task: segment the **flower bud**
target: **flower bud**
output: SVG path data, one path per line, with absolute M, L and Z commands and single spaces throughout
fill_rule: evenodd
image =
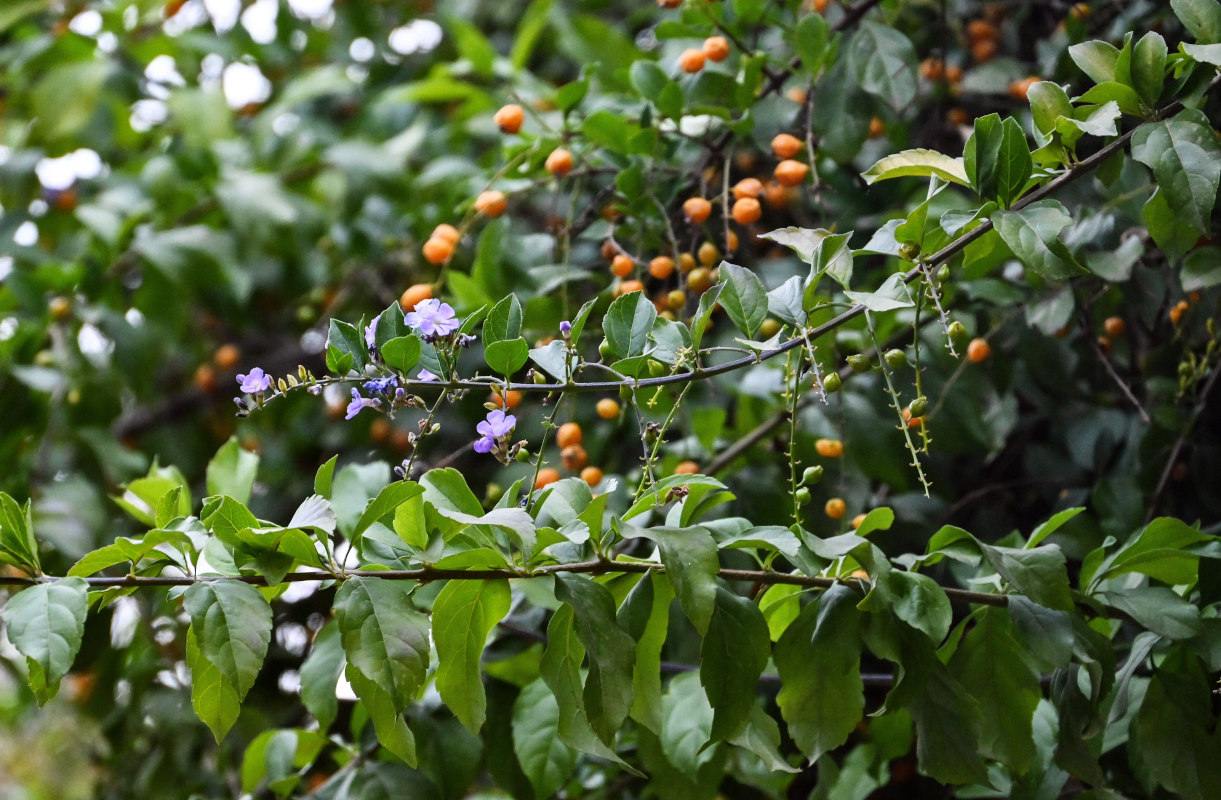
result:
M 810 490 L 807 488 L 803 487 L 796 490 L 794 496 L 794 500 L 798 506 L 804 506 L 810 503 L 812 496 Z
M 921 417 L 928 411 L 928 397 L 921 395 L 914 400 L 910 406 L 910 411 L 913 417 Z
M 804 471 L 799 485 L 815 485 L 820 482 L 823 476 L 824 470 L 823 466 L 819 465 L 807 467 Z

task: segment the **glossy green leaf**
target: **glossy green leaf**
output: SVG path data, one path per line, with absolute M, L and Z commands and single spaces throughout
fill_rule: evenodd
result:
M 268 601 L 251 585 L 232 579 L 192 584 L 183 595 L 183 605 L 191 619 L 191 629 L 198 645 L 200 657 L 214 666 L 225 683 L 232 687 L 239 700 L 246 696 L 263 664 L 271 637 L 272 615 Z
M 415 377 L 412 373 L 414 367 L 419 363 L 422 351 L 422 342 L 416 335 L 405 335 L 388 340 L 381 348 L 381 354 L 386 365 L 401 372 L 409 377 Z
M 485 359 L 488 365 L 496 372 L 507 377 L 511 376 L 524 366 L 530 356 L 530 349 L 526 339 L 520 338 L 494 342 L 488 345 L 485 351 Z
M 413 767 L 417 761 L 415 738 L 399 709 L 398 704 L 392 694 L 376 681 L 367 676 L 350 662 L 345 670 L 345 674 L 355 693 L 361 700 L 374 726 L 378 741 L 387 750 Z
M 934 644 L 940 643 L 945 637 L 952 622 L 953 615 L 949 600 L 944 590 L 933 579 L 918 573 L 893 570 L 887 576 L 888 589 L 896 616 L 911 626 L 924 632 Z
M 482 681 L 480 664 L 488 636 L 495 625 L 509 612 L 510 594 L 507 582 L 502 580 L 477 581 L 464 580 L 448 582 L 433 603 L 433 632 L 439 661 L 436 680 L 438 692 L 466 728 L 476 734 L 483 725 L 486 714 L 486 696 Z
M 417 483 L 405 481 L 397 481 L 382 488 L 375 498 L 370 500 L 350 534 L 350 538 L 354 539 L 359 536 L 373 524 L 394 512 L 397 507 L 412 498 L 424 493 L 424 489 Z
M 231 437 L 217 452 L 207 466 L 207 494 L 212 495 L 228 495 L 243 504 L 249 501 L 259 462 L 259 456 L 242 448 L 236 437 Z
M 610 305 L 603 323 L 606 338 L 614 355 L 619 358 L 625 358 L 638 356 L 644 353 L 648 338 L 657 317 L 656 308 L 643 292 L 633 292 L 619 297 Z
M 1171 0 L 1170 5 L 1176 15 L 1191 34 L 1201 44 L 1221 43 L 1221 5 L 1215 0 Z
M 196 713 L 210 730 L 218 743 L 222 740 L 235 722 L 240 712 L 241 696 L 234 685 L 226 679 L 221 671 L 204 653 L 195 630 L 191 627 L 187 632 L 186 662 L 191 671 L 192 687 L 192 705 Z
M 561 711 L 555 697 L 541 678 L 523 688 L 513 706 L 513 749 L 534 791 L 535 797 L 540 799 L 552 797 L 571 777 L 577 761 L 577 752 L 565 744 L 557 735 Z
M 1071 223 L 1072 219 L 1059 201 L 1043 199 L 1019 209 L 997 211 L 992 216 L 993 225 L 1007 246 L 1028 266 L 1048 280 L 1064 280 L 1087 272 L 1077 262 L 1059 237 L 1060 232 Z
M 1152 170 L 1160 192 L 1164 192 L 1166 202 L 1173 213 L 1200 236 L 1207 234 L 1221 178 L 1221 146 L 1204 116 L 1196 110 L 1187 110 L 1171 118 L 1148 123 L 1138 128 L 1132 137 L 1132 156 Z
M 520 336 L 523 322 L 523 310 L 520 302 L 515 294 L 510 294 L 491 309 L 484 321 L 482 340 L 486 347 L 499 342 L 515 339 Z
M 747 337 L 753 338 L 768 315 L 768 298 L 762 283 L 754 273 L 746 269 L 722 260 L 719 268 L 724 285 L 718 299 L 733 325 Z
M 38 546 L 34 538 L 30 506 L 28 500 L 24 508 L 6 493 L 0 491 L 0 559 L 19 567 L 28 566 L 35 572 L 39 572 Z
M 352 360 L 352 368 L 358 371 L 362 371 L 368 360 L 368 350 L 363 334 L 357 330 L 354 325 L 337 319 L 331 319 L 328 340 L 330 347 L 334 348 L 342 355 L 349 356 Z
M 701 647 L 700 680 L 714 713 L 710 740 L 717 741 L 737 735 L 746 724 L 754 708 L 757 682 L 769 660 L 770 640 L 766 621 L 755 603 L 718 586 L 715 609 Z
M 61 678 L 70 670 L 81 645 L 88 604 L 86 583 L 82 578 L 72 577 L 24 588 L 8 599 L 0 613 L 9 641 L 26 658 L 29 682 L 39 704 L 44 704 L 57 693 Z
M 1077 66 L 1097 84 L 1116 80 L 1116 68 L 1120 55 L 1119 49 L 1106 42 L 1094 40 L 1073 45 L 1068 48 L 1069 55 Z
M 360 577 L 346 580 L 335 596 L 334 607 L 344 651 L 349 665 L 375 684 L 392 701 L 395 710 L 403 709 L 414 700 L 428 670 L 430 654 L 428 617 L 415 609 L 402 582 Z
M 1188 639 L 1202 632 L 1199 608 L 1169 588 L 1161 586 L 1143 586 L 1122 591 L 1097 593 L 1099 600 L 1125 613 L 1145 628 L 1173 640 Z
M 964 186 L 970 185 L 962 158 L 954 158 L 933 150 L 919 148 L 902 151 L 880 159 L 861 175 L 867 184 L 902 177 L 926 177 L 934 176 Z
M 1141 100 L 1151 108 L 1155 107 L 1161 95 L 1165 72 L 1167 52 L 1166 42 L 1160 34 L 1151 30 L 1138 40 L 1133 49 L 1131 66 L 1133 86 Z

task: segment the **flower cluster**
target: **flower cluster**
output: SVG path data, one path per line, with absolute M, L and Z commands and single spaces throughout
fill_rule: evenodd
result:
M 490 453 L 503 463 L 508 463 L 509 457 L 509 439 L 516 425 L 516 417 L 505 413 L 502 409 L 496 409 L 488 412 L 485 420 L 477 424 L 476 429 L 481 438 L 477 439 L 474 444 L 474 451 L 482 453 Z
M 413 311 L 407 313 L 404 318 L 405 324 L 411 328 L 419 330 L 423 339 L 430 343 L 454 333 L 458 329 L 460 324 L 453 308 L 448 304 L 431 298 L 418 302 Z M 370 334 L 366 331 L 367 339 Z

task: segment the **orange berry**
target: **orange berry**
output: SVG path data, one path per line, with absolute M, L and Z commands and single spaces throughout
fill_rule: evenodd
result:
M 608 239 L 603 242 L 600 252 L 603 259 L 609 262 L 620 252 L 613 240 Z
M 644 284 L 639 281 L 631 280 L 633 281 L 624 281 L 619 284 L 619 288 L 615 292 L 615 297 L 621 297 L 626 294 L 630 294 L 633 292 L 644 292 Z
M 1011 82 L 1008 88 L 1008 94 L 1016 100 L 1023 102 L 1027 100 L 1028 92 L 1032 85 L 1043 80 L 1039 77 L 1033 75 L 1028 77 Z
M 698 225 L 703 223 L 710 216 L 712 209 L 712 205 L 707 199 L 700 197 L 691 197 L 683 203 L 683 211 L 688 221 L 692 224 Z
M 910 407 L 905 407 L 902 411 L 902 417 L 907 427 L 912 428 L 918 428 L 922 423 L 922 417 L 917 416 L 913 416 Z
M 716 62 L 724 61 L 730 53 L 730 48 L 729 43 L 724 37 L 718 36 L 714 36 L 706 39 L 704 43 L 702 52 L 708 60 Z
M 686 293 L 678 288 L 669 292 L 666 296 L 666 304 L 668 308 L 674 311 L 680 311 L 686 306 Z
M 682 70 L 688 73 L 696 73 L 704 68 L 706 60 L 706 56 L 703 50 L 688 48 L 679 56 L 679 65 Z
M 695 462 L 688 459 L 677 464 L 674 470 L 674 474 L 697 474 L 700 472 L 698 464 Z
M 573 167 L 573 158 L 571 154 L 567 149 L 562 148 L 558 148 L 549 154 L 545 162 L 545 169 L 550 173 L 559 177 L 563 177 L 570 173 Z
M 215 391 L 218 387 L 218 380 L 215 371 L 211 365 L 207 363 L 203 363 L 198 366 L 194 374 L 193 382 L 198 389 L 209 394 Z
M 950 109 L 947 113 L 947 122 L 954 127 L 961 127 L 967 125 L 969 120 L 967 112 L 963 109 L 959 107 L 955 107 Z
M 809 172 L 808 165 L 792 159 L 782 160 L 775 168 L 774 175 L 778 182 L 787 187 L 794 187 L 800 185 L 806 178 Z
M 997 54 L 999 47 L 996 39 L 983 39 L 971 45 L 971 51 L 972 59 L 977 63 L 981 64 L 990 62 Z
M 731 213 L 734 220 L 740 224 L 744 225 L 748 225 L 758 221 L 761 217 L 762 212 L 761 205 L 758 200 L 752 197 L 745 197 L 734 202 Z M 730 250 L 735 249 L 731 247 Z
M 843 455 L 844 447 L 842 440 L 834 439 L 821 438 L 815 441 L 815 447 L 818 454 L 825 458 L 837 458 Z
M 1104 322 L 1104 329 L 1107 336 L 1113 339 L 1123 336 L 1126 330 L 1126 324 L 1123 318 L 1117 316 L 1113 316 L 1107 318 Z
M 426 241 L 422 248 L 422 253 L 425 259 L 430 263 L 438 265 L 444 263 L 449 260 L 452 255 L 454 248 L 453 243 L 439 237 L 433 236 Z
M 478 195 L 474 203 L 475 210 L 480 214 L 490 217 L 497 217 L 503 214 L 507 207 L 507 199 L 504 193 L 498 190 L 485 191 Z
M 967 359 L 973 363 L 980 363 L 988 359 L 991 353 L 991 348 L 988 342 L 982 338 L 975 338 L 969 344 L 967 350 Z
M 435 238 L 448 242 L 452 245 L 456 245 L 460 239 L 461 234 L 458 229 L 453 226 L 446 223 L 440 223 L 434 230 L 430 238 Z
M 993 40 L 998 38 L 999 32 L 995 25 L 985 20 L 979 19 L 970 21 L 966 28 L 966 35 L 968 42 L 973 45 L 980 41 Z
M 687 277 L 687 285 L 690 290 L 701 294 L 706 291 L 714 285 L 714 281 L 710 270 L 703 267 L 692 270 Z
M 387 418 L 383 416 L 379 416 L 374 419 L 370 426 L 370 439 L 375 442 L 379 443 L 383 443 L 389 439 L 392 433 L 391 426 Z
M 735 200 L 739 200 L 745 198 L 758 198 L 764 190 L 764 186 L 760 180 L 756 178 L 750 177 L 739 181 L 732 189 L 732 193 Z
M 830 0 L 812 0 L 811 6 L 813 11 L 819 14 L 823 14 Z
M 571 472 L 577 472 L 584 468 L 588 462 L 587 453 L 581 444 L 574 444 L 562 449 L 561 454 L 561 459 L 565 469 Z
M 764 198 L 768 206 L 775 209 L 781 209 L 787 207 L 791 201 L 793 193 L 790 187 L 785 186 L 775 179 L 767 183 L 764 188 Z
M 412 311 L 419 302 L 433 297 L 432 288 L 430 284 L 416 284 L 407 288 L 400 297 L 400 305 L 405 313 Z
M 225 344 L 217 348 L 213 356 L 213 360 L 217 367 L 226 370 L 232 369 L 236 367 L 241 358 L 241 350 L 235 344 Z
M 786 133 L 782 133 L 774 137 L 771 144 L 774 154 L 781 159 L 790 159 L 797 155 L 803 149 L 803 141 L 794 136 Z
M 790 100 L 799 105 L 804 105 L 807 97 L 807 90 L 801 87 L 793 87 L 786 91 L 785 96 Z
M 634 264 L 631 258 L 624 254 L 620 253 L 613 257 L 610 269 L 613 275 L 620 278 L 625 278 L 633 272 Z
M 560 448 L 564 448 L 573 445 L 581 444 L 583 440 L 583 432 L 579 424 L 575 422 L 563 423 L 558 429 L 556 439 L 557 444 Z
M 700 263 L 706 267 L 711 267 L 719 262 L 720 258 L 720 252 L 712 242 L 705 242 L 697 249 L 697 257 Z
M 1188 295 L 1187 299 L 1188 299 L 1190 305 L 1194 305 L 1199 302 L 1203 298 L 1203 294 L 1201 290 L 1192 290 Z
M 499 392 L 494 392 L 491 396 L 490 400 L 492 404 L 498 408 L 505 408 L 506 406 L 510 410 L 517 408 L 521 403 L 523 396 L 522 392 L 518 390 L 509 390 L 504 396 Z
M 835 497 L 827 501 L 824 507 L 825 514 L 832 519 L 839 520 L 845 516 L 847 510 L 845 501 L 841 498 Z
M 499 109 L 494 116 L 494 121 L 502 132 L 508 134 L 517 134 L 520 130 L 524 121 L 524 110 L 520 105 L 514 104 L 507 104 Z
M 857 515 L 852 519 L 851 523 L 851 527 L 855 530 L 859 528 L 866 518 L 867 514 L 863 513 Z
M 961 83 L 964 77 L 964 71 L 961 66 L 955 65 L 946 66 L 945 73 L 946 80 L 949 84 L 956 85 Z
M 880 117 L 873 117 L 870 121 L 868 129 L 868 138 L 875 139 L 883 135 L 886 129 L 885 123 Z
M 930 57 L 925 59 L 920 63 L 919 72 L 921 76 L 930 81 L 935 82 L 941 81 L 945 76 L 945 71 L 944 62 L 939 58 L 934 58 Z
M 534 486 L 536 490 L 545 488 L 547 486 L 558 481 L 560 477 L 558 470 L 550 467 L 546 467 L 539 470 L 536 477 Z
M 650 261 L 648 270 L 650 275 L 657 280 L 666 280 L 673 273 L 675 266 L 673 259 L 667 256 L 657 256 Z
M 1175 306 L 1170 309 L 1169 314 L 1170 321 L 1177 326 L 1180 322 L 1183 315 L 1189 308 L 1187 301 L 1180 300 Z
M 681 273 L 686 274 L 696 268 L 697 264 L 695 257 L 690 253 L 685 252 L 680 254 L 678 265 Z
M 731 254 L 737 250 L 739 243 L 739 236 L 732 230 L 728 230 L 726 236 L 726 251 Z
M 605 420 L 612 420 L 617 418 L 620 412 L 620 407 L 619 402 L 611 398 L 603 398 L 596 403 L 595 410 L 598 416 Z
M 580 471 L 580 478 L 591 487 L 595 487 L 602 482 L 604 475 L 603 471 L 599 468 L 595 466 L 588 466 Z

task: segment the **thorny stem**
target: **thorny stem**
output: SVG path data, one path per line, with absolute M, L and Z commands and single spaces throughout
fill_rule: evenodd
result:
M 950 334 L 950 321 L 947 313 L 941 304 L 935 281 L 927 264 L 922 258 L 918 258 L 917 265 L 921 270 L 930 296 L 938 312 L 951 356 L 957 359 L 958 355 L 954 347 L 953 339 Z
M 801 506 L 797 499 L 798 483 L 796 451 L 797 427 L 797 409 L 800 391 L 801 372 L 799 368 L 800 364 L 794 352 L 786 361 L 786 369 L 792 379 L 792 388 L 787 388 L 788 383 L 786 379 L 786 390 L 789 395 L 787 406 L 790 425 L 787 455 L 789 466 L 790 495 L 793 506 L 793 518 L 795 525 L 800 527 L 802 523 Z
M 534 461 L 534 471 L 529 484 L 526 488 L 526 511 L 531 512 L 535 497 L 535 489 L 543 462 L 543 454 L 545 450 L 547 438 L 550 432 L 555 428 L 554 421 L 559 412 L 560 404 L 563 395 L 557 397 L 551 412 L 544 421 L 542 437 L 539 443 L 537 457 Z
M 638 502 L 643 496 L 646 490 L 646 481 L 651 488 L 656 482 L 652 474 L 652 466 L 655 462 L 662 442 L 668 429 L 681 406 L 682 401 L 692 384 L 687 382 L 682 388 L 660 428 L 650 450 L 646 439 L 645 468 L 641 478 L 641 482 L 636 492 L 633 502 Z
M 917 449 L 912 439 L 909 426 L 903 416 L 898 393 L 892 378 L 892 371 L 886 362 L 881 344 L 876 335 L 876 330 L 871 316 L 867 310 L 865 314 L 868 332 L 877 352 L 882 373 L 887 386 L 887 390 L 891 397 L 891 404 L 899 417 L 899 426 L 904 436 L 906 446 L 913 459 L 911 465 L 916 471 L 918 479 L 924 490 L 925 497 L 929 497 L 931 485 L 924 474 Z

